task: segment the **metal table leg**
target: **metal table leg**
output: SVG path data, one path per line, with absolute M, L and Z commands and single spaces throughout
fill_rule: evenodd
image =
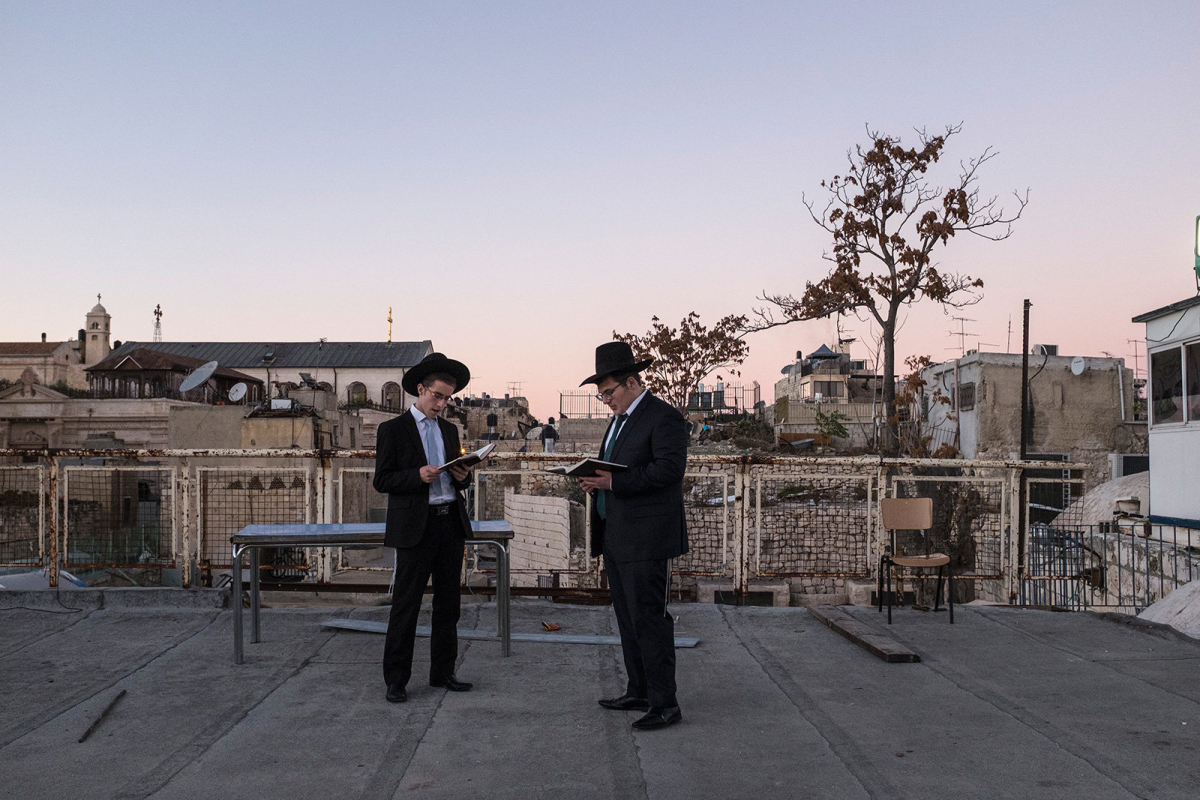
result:
M 233 549 L 232 591 L 231 602 L 233 609 L 234 654 L 235 664 L 243 664 L 243 620 L 242 597 L 242 584 L 241 557 L 243 553 L 243 549 L 235 545 Z
M 250 581 L 251 607 L 251 643 L 260 643 L 260 609 L 261 605 L 260 590 L 260 548 L 251 546 L 250 553 L 251 576 Z
M 498 621 L 499 633 L 501 641 L 502 657 L 510 657 L 510 595 L 509 554 L 504 542 L 494 542 L 497 552 L 497 591 Z

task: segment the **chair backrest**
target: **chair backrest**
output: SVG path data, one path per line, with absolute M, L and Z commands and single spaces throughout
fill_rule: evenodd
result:
M 925 531 L 932 527 L 933 519 L 933 503 L 932 498 L 883 498 L 880 502 L 884 528 L 889 531 L 904 530 L 916 530 Z

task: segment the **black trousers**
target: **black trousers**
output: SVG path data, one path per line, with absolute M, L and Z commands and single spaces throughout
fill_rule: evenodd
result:
M 632 696 L 646 698 L 653 707 L 669 707 L 678 705 L 676 695 L 674 635 L 673 619 L 667 612 L 667 595 L 669 575 L 669 560 L 618 562 L 606 554 L 605 563 L 614 610 L 617 618 L 627 678 L 627 693 Z
M 431 508 L 424 535 L 413 548 L 396 548 L 395 582 L 384 653 L 384 677 L 387 685 L 399 684 L 406 686 L 411 676 L 416 627 L 423 594 L 432 575 L 433 588 L 430 680 L 436 682 L 453 675 L 457 654 L 457 626 L 460 616 L 460 579 L 465 547 L 465 536 L 457 510 L 452 505 L 449 514 L 436 515 Z

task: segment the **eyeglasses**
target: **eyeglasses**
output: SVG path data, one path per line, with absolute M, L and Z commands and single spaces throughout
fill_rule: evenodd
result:
M 597 393 L 594 397 L 598 400 L 605 403 L 609 402 L 612 398 L 615 392 L 620 388 L 621 384 L 618 385 L 609 390 Z
M 451 395 L 446 395 L 436 391 L 422 385 L 422 389 L 423 387 L 427 393 L 432 395 L 436 401 L 448 401 L 451 399 Z

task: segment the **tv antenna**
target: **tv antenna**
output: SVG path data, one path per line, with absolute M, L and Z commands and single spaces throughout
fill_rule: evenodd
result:
M 507 387 L 510 397 L 516 397 L 521 396 L 522 386 L 522 381 L 513 381 L 508 383 Z
M 966 351 L 965 343 L 968 336 L 973 336 L 978 335 L 973 332 L 967 332 L 965 329 L 965 323 L 978 321 L 974 319 L 959 317 L 952 317 L 953 320 L 959 323 L 959 331 L 950 331 L 950 336 L 957 336 L 961 339 L 959 347 L 961 355 L 965 355 Z
M 1139 352 L 1138 345 L 1142 343 L 1141 340 L 1135 339 L 1127 339 L 1127 343 L 1133 345 L 1133 357 L 1135 365 L 1134 368 L 1134 378 L 1140 378 L 1139 357 Z
M 156 307 L 154 311 L 155 320 L 153 332 L 153 342 L 158 343 L 162 341 L 162 332 L 161 319 L 163 314 L 160 304 L 156 304 Z

